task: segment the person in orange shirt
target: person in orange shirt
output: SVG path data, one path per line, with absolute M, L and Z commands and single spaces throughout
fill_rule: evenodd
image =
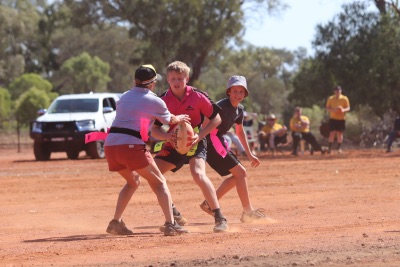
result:
M 321 151 L 321 155 L 325 154 L 326 149 L 322 147 L 318 142 L 315 137 L 310 131 L 310 122 L 308 117 L 302 114 L 302 110 L 300 107 L 296 107 L 293 116 L 290 121 L 290 127 L 292 132 L 293 144 L 293 150 L 292 155 L 298 156 L 297 150 L 299 144 L 302 139 L 309 143 L 312 147 L 312 151 Z
M 343 133 L 345 129 L 345 117 L 346 113 L 350 111 L 350 104 L 349 100 L 346 96 L 342 94 L 342 89 L 339 85 L 333 88 L 335 94 L 329 97 L 326 103 L 326 108 L 329 113 L 329 121 L 330 131 L 328 140 L 329 140 L 328 154 L 332 153 L 331 152 L 332 146 L 336 136 L 338 153 L 342 153 L 341 146 L 343 142 Z

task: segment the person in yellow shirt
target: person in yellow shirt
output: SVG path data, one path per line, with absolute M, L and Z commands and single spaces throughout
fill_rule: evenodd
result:
M 322 148 L 320 144 L 317 141 L 314 135 L 310 131 L 310 122 L 308 117 L 302 114 L 302 110 L 300 107 L 296 107 L 293 116 L 290 121 L 290 128 L 292 132 L 293 146 L 293 150 L 292 155 L 298 156 L 297 150 L 299 144 L 302 139 L 311 145 L 312 149 L 311 151 L 320 151 L 323 156 L 325 153 L 325 148 Z
M 282 143 L 283 144 L 287 143 L 287 127 L 276 122 L 277 120 L 276 116 L 273 114 L 271 114 L 267 116 L 267 122 L 265 126 L 264 125 L 258 135 L 260 144 L 260 148 L 262 152 L 266 150 L 265 145 L 267 144 L 270 150 L 271 150 L 274 156 L 275 152 L 275 148 L 278 144 Z
M 345 129 L 345 117 L 346 113 L 350 111 L 350 104 L 349 100 L 346 96 L 342 94 L 342 89 L 339 85 L 334 88 L 334 95 L 329 97 L 326 103 L 326 108 L 329 113 L 329 125 L 330 129 L 329 138 L 328 137 L 329 143 L 328 154 L 332 153 L 331 152 L 332 146 L 336 136 L 338 153 L 342 153 L 341 146 L 343 142 L 343 133 Z

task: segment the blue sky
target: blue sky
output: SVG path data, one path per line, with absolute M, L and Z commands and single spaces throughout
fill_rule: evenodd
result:
M 342 10 L 341 5 L 354 2 L 356 0 L 282 0 L 290 6 L 290 7 L 277 16 L 272 17 L 268 15 L 264 17 L 262 23 L 255 23 L 255 20 L 249 21 L 252 25 L 247 27 L 244 39 L 254 45 L 260 47 L 285 48 L 289 50 L 294 50 L 301 46 L 307 49 L 308 54 L 312 54 L 311 43 L 314 37 L 317 24 L 324 24 L 332 20 L 335 15 L 339 14 Z

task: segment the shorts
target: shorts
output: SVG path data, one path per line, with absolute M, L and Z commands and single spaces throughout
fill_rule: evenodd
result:
M 216 150 L 213 145 L 211 141 L 210 140 L 207 144 L 207 162 L 210 166 L 210 167 L 216 171 L 219 175 L 224 176 L 231 174 L 230 170 L 239 164 L 240 164 L 240 162 L 237 158 L 232 152 L 227 150 L 227 155 L 223 158 Z
M 109 167 L 109 171 L 120 171 L 126 169 L 128 169 L 132 171 L 144 168 L 146 167 L 154 161 L 152 156 L 150 152 L 146 149 L 145 145 L 138 145 L 129 144 L 125 145 L 104 146 L 104 150 L 107 161 Z
M 335 131 L 344 132 L 345 128 L 345 120 L 341 120 L 329 119 L 329 123 L 330 131 Z
M 195 152 L 192 156 L 183 155 L 178 152 L 167 142 L 165 142 L 161 150 L 156 154 L 155 158 L 160 159 L 167 162 L 172 164 L 176 167 L 170 171 L 175 172 L 179 170 L 184 164 L 188 164 L 191 158 L 197 157 L 198 158 L 202 158 L 206 161 L 207 153 L 207 144 L 205 138 L 198 143 L 198 144 L 197 148 Z

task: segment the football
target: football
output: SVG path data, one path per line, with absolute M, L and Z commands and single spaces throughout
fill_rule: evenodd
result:
M 174 126 L 171 131 L 176 137 L 175 139 L 175 143 L 171 143 L 176 150 L 178 152 L 181 154 L 185 154 L 189 152 L 191 148 L 191 143 L 192 138 L 194 135 L 194 131 L 192 127 L 189 123 L 183 122 L 185 123 L 179 123 L 175 125 Z

